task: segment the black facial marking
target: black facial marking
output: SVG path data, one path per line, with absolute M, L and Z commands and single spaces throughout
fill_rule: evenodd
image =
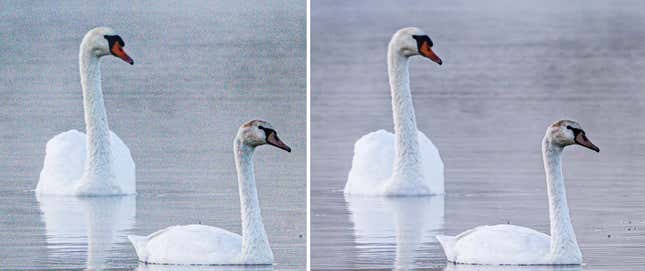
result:
M 104 38 L 108 41 L 110 50 L 111 51 L 113 47 L 115 42 L 118 42 L 122 48 L 123 47 L 126 45 L 122 39 L 119 35 L 104 35 Z
M 265 140 L 268 140 L 268 138 L 271 133 L 275 133 L 275 130 L 268 128 L 266 128 L 262 126 L 259 126 L 257 127 L 265 132 Z
M 573 130 L 571 131 L 574 133 L 574 137 L 577 137 L 580 133 L 584 134 L 585 132 L 581 129 L 576 128 L 569 126 L 567 126 L 567 129 Z
M 421 48 L 421 47 L 424 41 L 427 42 L 430 47 L 434 46 L 433 45 L 433 43 L 429 36 L 425 35 L 412 35 L 412 36 L 417 42 L 417 48 L 420 52 Z

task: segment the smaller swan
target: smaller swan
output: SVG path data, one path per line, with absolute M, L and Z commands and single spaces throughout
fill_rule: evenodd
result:
M 550 236 L 532 229 L 511 225 L 480 226 L 462 233 L 456 236 L 437 236 L 449 261 L 456 263 L 502 265 L 537 265 L 582 264 L 582 257 L 570 218 L 561 166 L 561 155 L 564 147 L 577 144 L 599 152 L 599 148 L 590 141 L 578 123 L 568 120 L 561 120 L 548 127 L 542 142 L 542 151 L 546 175 L 550 220 Z
M 234 151 L 238 180 L 241 208 L 242 236 L 223 229 L 202 225 L 172 226 L 149 235 L 145 237 L 132 235 L 128 237 L 133 245 L 140 261 L 145 263 L 164 264 L 192 264 L 209 265 L 242 264 L 246 265 L 265 264 L 272 264 L 274 258 L 262 221 L 257 193 L 252 159 L 255 148 L 260 145 L 269 144 L 289 152 L 292 150 L 279 139 L 277 133 L 267 121 L 254 120 L 246 123 L 240 127 L 234 142 Z
M 84 114 L 87 135 L 76 130 L 72 130 L 58 134 L 47 142 L 44 163 L 36 190 L 39 195 L 47 194 L 62 195 L 91 196 L 123 195 L 136 193 L 135 176 L 135 165 L 128 148 L 118 136 L 109 130 L 101 83 L 100 58 L 107 55 L 113 55 L 132 65 L 133 61 L 126 53 L 123 48 L 125 44 L 121 38 L 113 29 L 106 27 L 97 27 L 87 32 L 80 46 L 79 59 L 80 73 L 84 104 Z
M 344 194 L 379 196 L 420 196 L 444 194 L 444 166 L 438 150 L 422 131 L 418 131 L 409 82 L 409 59 L 414 56 L 421 55 L 441 65 L 442 61 L 432 50 L 433 43 L 429 36 L 419 28 L 409 27 L 398 30 L 392 37 L 388 47 L 388 74 L 391 92 L 394 127 L 394 134 L 384 130 L 380 130 L 366 134 L 356 141 L 354 148 L 354 154 L 351 167 L 344 190 Z

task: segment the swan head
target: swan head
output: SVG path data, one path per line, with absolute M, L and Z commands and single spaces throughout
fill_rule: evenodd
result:
M 291 153 L 291 148 L 281 141 L 277 133 L 270 123 L 260 120 L 253 120 L 244 124 L 239 128 L 237 137 L 245 144 L 251 146 L 255 147 L 266 144 L 271 145 L 284 150 Z
M 126 44 L 123 40 L 112 28 L 106 27 L 97 27 L 87 32 L 82 41 L 81 46 L 82 50 L 88 51 L 98 57 L 102 57 L 108 55 L 112 55 L 121 59 L 129 64 L 133 65 L 134 61 L 130 58 L 123 48 Z
M 421 55 L 430 59 L 440 65 L 442 64 L 442 60 L 432 51 L 433 43 L 429 36 L 421 29 L 414 27 L 402 28 L 394 34 L 389 45 L 390 51 L 394 50 L 407 57 L 417 55 Z
M 597 152 L 599 152 L 599 148 L 592 143 L 587 137 L 585 132 L 582 128 L 580 124 L 574 121 L 568 120 L 561 120 L 554 123 L 548 127 L 546 132 L 545 139 L 549 140 L 552 143 L 563 147 L 576 144 L 588 148 Z

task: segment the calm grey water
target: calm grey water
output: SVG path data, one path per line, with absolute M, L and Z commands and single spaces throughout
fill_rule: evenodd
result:
M 268 146 L 259 148 L 255 156 L 258 187 L 264 221 L 276 259 L 274 267 L 249 269 L 303 270 L 306 260 L 306 78 L 306 10 L 304 1 L 284 1 L 270 5 L 263 1 L 157 1 L 148 3 L 125 1 L 79 1 L 66 3 L 1 1 L 0 8 L 0 174 L 0 269 L 91 269 L 133 268 L 140 270 L 179 270 L 175 267 L 138 265 L 134 250 L 125 238 L 126 234 L 146 234 L 174 224 L 202 223 L 240 232 L 239 202 L 232 150 L 232 142 L 238 127 L 247 120 L 258 118 L 272 122 L 283 140 L 293 148 L 292 154 Z M 34 192 L 43 161 L 46 141 L 57 134 L 70 129 L 84 130 L 81 91 L 78 72 L 78 49 L 80 41 L 87 30 L 98 25 L 110 25 L 125 39 L 127 51 L 136 63 L 132 67 L 113 57 L 106 57 L 102 64 L 103 84 L 110 126 L 128 145 L 137 166 L 137 196 L 94 199 L 36 199 Z
M 645 4 L 641 1 L 540 1 L 530 5 L 510 1 L 471 1 L 313 1 L 311 9 L 312 128 L 311 233 L 312 269 L 341 269 L 538 270 L 641 270 L 645 262 L 645 126 L 645 24 Z M 386 47 L 391 36 L 398 28 L 415 25 L 427 31 L 435 43 L 434 50 L 444 61 L 443 67 L 421 58 L 412 59 L 411 80 L 418 125 L 439 148 L 445 163 L 447 193 L 444 197 L 391 199 L 369 198 L 344 198 L 342 191 L 351 163 L 354 142 L 362 135 L 381 128 L 392 130 L 391 108 L 386 69 Z M 548 232 L 548 214 L 544 176 L 539 143 L 548 124 L 563 118 L 578 119 L 601 152 L 597 154 L 581 147 L 570 147 L 565 151 L 564 168 L 572 219 L 586 264 L 581 267 L 492 267 L 447 265 L 441 248 L 434 237 L 438 234 L 456 234 L 480 224 L 512 223 Z

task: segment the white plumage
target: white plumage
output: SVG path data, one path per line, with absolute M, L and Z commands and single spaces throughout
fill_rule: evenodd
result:
M 360 138 L 355 144 L 352 165 L 344 190 L 345 194 L 392 196 L 415 196 L 444 194 L 444 165 L 437 149 L 431 141 L 422 132 L 418 131 L 416 121 L 409 82 L 409 57 L 420 54 L 427 57 L 440 64 L 442 63 L 430 48 L 432 44 L 428 36 L 420 29 L 411 27 L 399 30 L 393 36 L 388 47 L 388 71 L 392 100 L 394 128 L 394 134 L 381 130 L 370 133 Z
M 277 133 L 268 122 L 255 120 L 246 123 L 240 127 L 234 142 L 234 151 L 238 180 L 241 208 L 242 236 L 216 227 L 200 225 L 172 226 L 154 233 L 147 236 L 128 236 L 136 251 L 139 260 L 146 263 L 162 264 L 201 265 L 265 265 L 272 264 L 274 259 L 262 220 L 257 192 L 252 158 L 256 147 L 265 144 L 269 144 L 290 152 L 292 150 L 278 138 Z
M 135 249 L 140 261 L 147 263 L 164 264 L 241 264 L 240 252 L 242 247 L 242 236 L 220 228 L 213 227 L 202 225 L 186 225 L 184 226 L 173 226 L 160 230 L 145 237 L 135 236 L 128 236 Z
M 379 130 L 362 136 L 355 144 L 352 165 L 344 191 L 348 194 L 365 195 L 388 195 L 388 186 L 391 180 L 395 155 L 395 135 L 385 130 Z M 444 190 L 444 169 L 443 162 L 437 149 L 427 136 L 422 131 L 417 131 L 420 150 L 421 155 L 420 166 L 424 178 L 419 179 L 419 183 L 414 183 L 410 180 L 404 183 L 407 185 L 397 190 L 402 194 L 407 195 L 413 195 L 442 194 Z
M 550 249 L 550 237 L 547 235 L 529 228 L 511 225 L 502 224 L 493 226 L 480 226 L 462 233 L 455 237 L 451 236 L 436 236 L 444 249 L 448 261 L 459 263 L 472 264 L 513 264 L 517 265 L 524 264 L 548 264 L 548 253 Z
M 124 195 L 136 193 L 135 177 L 135 165 L 129 150 L 120 138 L 109 129 L 101 85 L 100 58 L 114 53 L 129 63 L 133 63 L 122 47 L 123 40 L 109 27 L 98 27 L 87 32 L 82 41 L 79 52 L 79 66 L 83 96 L 86 134 L 73 130 L 59 134 L 48 141 L 44 163 L 36 190 L 36 194 L 43 195 L 107 196 L 114 195 Z
M 528 228 L 511 225 L 481 226 L 466 231 L 456 236 L 436 236 L 442 246 L 448 261 L 456 263 L 473 264 L 504 265 L 548 265 L 573 264 L 578 265 L 582 263 L 582 255 L 578 245 L 569 212 L 562 172 L 561 158 L 564 147 L 574 144 L 578 144 L 596 151 L 600 150 L 589 141 L 578 123 L 567 120 L 561 120 L 549 126 L 542 142 L 542 149 L 547 186 L 550 221 L 550 235 L 545 234 Z
M 59 195 L 71 195 L 75 194 L 79 185 L 84 169 L 86 157 L 86 135 L 76 130 L 71 130 L 57 135 L 48 141 L 46 148 L 46 152 L 44 164 L 36 190 L 38 194 Z M 136 192 L 135 171 L 135 165 L 128 148 L 120 138 L 114 133 L 110 131 L 110 142 L 112 157 L 112 163 L 114 175 L 113 184 L 118 187 L 119 194 L 133 194 Z

